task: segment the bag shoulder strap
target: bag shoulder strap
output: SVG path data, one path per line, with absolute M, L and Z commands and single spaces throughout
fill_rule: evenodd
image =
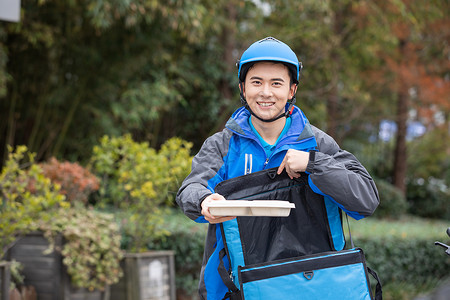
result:
M 377 274 L 374 270 L 368 267 L 367 268 L 368 272 L 375 278 L 377 282 L 375 292 L 375 300 L 382 300 L 382 287 L 381 282 L 378 275 Z
M 356 247 L 355 246 L 352 238 L 350 227 L 348 218 L 348 214 L 344 212 L 345 214 L 348 228 L 349 236 L 351 244 L 352 249 Z
M 368 267 L 367 266 L 367 270 L 369 274 L 373 277 L 374 277 L 377 282 L 375 292 L 375 300 L 382 300 L 382 286 L 381 281 L 377 273 L 372 269 Z M 345 213 L 348 229 L 350 241 L 352 249 L 356 248 L 355 247 L 351 234 L 351 232 L 348 218 L 348 214 L 344 212 Z
M 239 298 L 234 298 L 239 295 L 240 295 L 240 290 L 239 290 L 231 279 L 229 271 L 226 269 L 224 264 L 223 259 L 226 255 L 226 253 L 225 249 L 222 249 L 219 253 L 219 257 L 220 261 L 219 265 L 217 269 L 220 276 L 223 282 L 230 292 L 226 293 L 223 299 L 241 299 Z

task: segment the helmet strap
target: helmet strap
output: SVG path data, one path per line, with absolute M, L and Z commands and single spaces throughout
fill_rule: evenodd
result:
M 273 122 L 283 117 L 289 118 L 293 113 L 294 105 L 296 102 L 295 92 L 293 97 L 289 100 L 288 99 L 289 106 L 287 110 L 283 113 L 278 116 L 271 119 L 263 119 L 258 116 L 252 111 L 247 102 L 244 95 L 243 94 L 243 83 L 239 81 L 240 89 L 240 100 L 244 107 L 255 117 L 259 120 L 268 123 Z

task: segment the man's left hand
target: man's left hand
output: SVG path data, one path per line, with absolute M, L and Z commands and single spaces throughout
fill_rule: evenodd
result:
M 281 173 L 285 168 L 288 175 L 291 179 L 300 177 L 300 173 L 305 171 L 309 161 L 309 152 L 299 151 L 300 150 L 289 149 L 286 154 L 283 160 L 278 169 L 277 174 L 281 174 Z

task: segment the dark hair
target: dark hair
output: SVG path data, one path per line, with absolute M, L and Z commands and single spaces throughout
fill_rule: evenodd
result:
M 294 66 L 290 64 L 282 62 L 276 61 L 268 61 L 266 62 L 271 62 L 275 64 L 282 64 L 288 68 L 288 71 L 290 79 L 290 85 L 296 83 L 294 79 L 296 76 L 296 70 Z M 262 61 L 254 61 L 256 62 L 252 62 L 242 65 L 239 79 L 241 82 L 245 82 L 245 79 L 248 72 L 254 65 L 255 64 L 259 62 L 264 62 Z

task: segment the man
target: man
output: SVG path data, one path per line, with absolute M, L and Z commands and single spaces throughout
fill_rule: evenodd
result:
M 340 213 L 341 209 L 357 220 L 371 215 L 379 203 L 378 192 L 370 175 L 352 154 L 341 149 L 331 137 L 310 124 L 301 110 L 294 105 L 296 92 L 302 65 L 290 47 L 278 40 L 271 37 L 253 43 L 244 53 L 238 63 L 239 85 L 243 106 L 232 115 L 224 130 L 209 137 L 193 160 L 191 173 L 184 181 L 177 195 L 177 202 L 187 216 L 197 222 L 209 222 L 199 289 L 200 297 L 204 299 L 222 299 L 228 290 L 222 281 L 217 269 L 221 260 L 220 251 L 225 248 L 219 224 L 234 224 L 237 220 L 233 217 L 213 216 L 208 209 L 211 202 L 226 199 L 214 191 L 217 183 L 239 176 L 266 169 L 277 167 L 278 175 L 285 171 L 291 179 L 299 178 L 302 172 L 306 172 L 311 190 L 325 200 L 327 229 L 317 233 L 329 236 L 332 241 L 329 246 L 316 248 L 321 251 L 340 250 L 344 247 L 344 243 Z

